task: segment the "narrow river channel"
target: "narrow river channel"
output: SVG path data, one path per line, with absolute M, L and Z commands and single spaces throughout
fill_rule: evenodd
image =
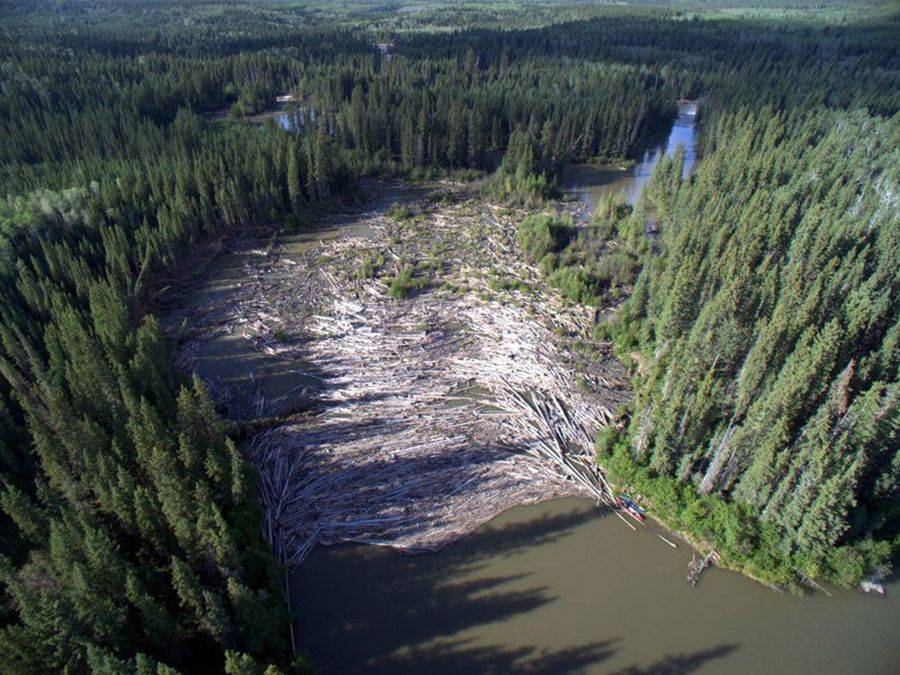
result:
M 622 194 L 630 205 L 636 202 L 659 160 L 664 156 L 674 154 L 680 145 L 685 149 L 683 175 L 688 175 L 694 166 L 696 159 L 695 125 L 698 107 L 696 101 L 679 102 L 677 117 L 667 138 L 661 143 L 650 144 L 644 149 L 640 161 L 625 169 L 609 166 L 598 166 L 583 164 L 572 164 L 563 171 L 560 181 L 561 188 L 565 193 L 576 197 L 583 202 L 592 210 L 604 199 L 611 195 Z
M 695 589 L 684 578 L 691 551 L 683 544 L 675 551 L 647 531 L 632 532 L 615 518 L 599 516 L 591 503 L 571 498 L 510 510 L 471 535 L 436 554 L 408 556 L 372 546 L 346 545 L 317 549 L 291 577 L 291 595 L 298 643 L 306 647 L 323 674 L 366 673 L 658 673 L 900 673 L 900 644 L 895 637 L 900 621 L 900 582 L 888 583 L 886 599 L 838 589 L 805 597 L 780 595 L 734 573 L 711 569 Z M 592 207 L 609 194 L 621 192 L 634 204 L 659 158 L 685 146 L 685 175 L 695 162 L 694 122 L 696 109 L 684 104 L 666 142 L 647 149 L 640 162 L 628 169 L 571 166 L 562 177 L 561 188 Z

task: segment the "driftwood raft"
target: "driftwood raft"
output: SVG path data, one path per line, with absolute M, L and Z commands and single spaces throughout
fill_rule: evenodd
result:
M 280 424 L 254 436 L 248 452 L 261 473 L 260 492 L 265 509 L 264 532 L 281 561 L 298 565 L 315 545 L 351 541 L 390 546 L 409 552 L 436 550 L 511 507 L 578 493 L 612 504 L 610 489 L 593 459 L 593 434 L 614 421 L 615 409 L 629 398 L 623 371 L 604 344 L 578 349 L 590 337 L 593 310 L 563 302 L 521 258 L 515 247 L 515 224 L 522 215 L 452 192 L 439 205 L 427 200 L 416 204 L 417 217 L 398 224 L 379 211 L 334 218 L 334 226 L 350 223 L 368 236 L 344 236 L 304 248 L 294 242 L 264 250 L 246 264 L 241 288 L 228 302 L 209 308 L 189 326 L 180 350 L 182 368 L 194 369 L 208 341 L 222 334 L 245 337 L 249 347 L 286 367 L 300 363 L 315 366 L 304 386 L 312 418 Z M 245 383 L 225 385 L 207 376 L 214 397 L 235 417 L 253 418 L 282 412 L 283 401 L 267 400 L 250 374 Z M 388 284 L 400 270 L 412 264 L 428 286 L 399 301 L 387 295 Z M 498 290 L 497 278 L 520 281 L 516 290 Z M 359 273 L 364 262 L 375 271 L 370 279 Z

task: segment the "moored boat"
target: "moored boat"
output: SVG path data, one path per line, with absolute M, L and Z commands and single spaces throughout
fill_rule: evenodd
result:
M 627 506 L 642 514 L 646 514 L 646 511 L 634 501 L 627 496 L 628 495 L 623 494 L 620 498 L 624 503 Z
M 631 517 L 639 522 L 643 522 L 645 520 L 645 516 L 631 502 L 625 498 L 621 496 L 617 498 L 617 502 L 620 508 L 624 511 Z

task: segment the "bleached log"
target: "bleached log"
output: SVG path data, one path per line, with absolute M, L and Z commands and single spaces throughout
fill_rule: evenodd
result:
M 515 248 L 516 217 L 477 200 L 463 199 L 437 210 L 418 204 L 427 225 L 423 227 L 397 225 L 374 213 L 359 216 L 373 233 L 369 238 L 340 237 L 297 254 L 278 248 L 247 263 L 247 278 L 233 301 L 205 312 L 178 356 L 185 368 L 197 364 L 202 340 L 226 330 L 245 336 L 261 356 L 293 368 L 309 363 L 313 372 L 304 375 L 305 383 L 276 398 L 263 396 L 263 382 L 249 378 L 247 385 L 210 387 L 215 398 L 235 417 L 273 415 L 295 392 L 306 391 L 318 414 L 304 422 L 290 421 L 255 435 L 248 454 L 260 472 L 259 494 L 265 508 L 264 533 L 281 561 L 298 565 L 316 545 L 350 541 L 392 546 L 406 552 L 434 551 L 511 507 L 575 493 L 612 504 L 611 489 L 593 458 L 593 434 L 614 419 L 616 407 L 627 400 L 625 371 L 610 357 L 596 364 L 570 348 L 572 340 L 590 341 L 594 310 L 567 303 L 543 284 L 535 267 L 524 263 Z M 399 302 L 386 294 L 389 280 L 411 261 L 432 261 L 430 287 Z M 530 286 L 530 291 L 491 291 L 489 267 Z M 377 279 L 357 279 L 357 265 L 364 256 L 385 261 Z M 584 392 L 575 383 L 579 375 L 592 386 Z M 288 334 L 288 341 L 274 340 L 276 327 Z M 592 341 L 594 348 L 609 351 L 609 345 Z M 448 292 L 441 288 L 469 288 L 468 292 Z

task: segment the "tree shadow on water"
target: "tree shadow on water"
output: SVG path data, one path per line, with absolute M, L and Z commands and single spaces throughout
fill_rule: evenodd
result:
M 591 508 L 579 508 L 566 513 L 546 514 L 530 521 L 485 527 L 435 555 L 407 556 L 374 547 L 338 546 L 310 557 L 294 577 L 293 592 L 299 642 L 307 646 L 322 673 L 429 673 L 538 673 L 575 672 L 612 654 L 609 642 L 596 642 L 554 651 L 539 651 L 534 647 L 481 646 L 457 635 L 461 632 L 529 613 L 554 600 L 544 587 L 526 584 L 532 572 L 518 564 L 507 564 L 503 561 L 523 549 L 556 541 L 587 520 L 596 517 Z
M 420 673 L 432 675 L 455 675 L 459 673 L 526 675 L 557 675 L 596 672 L 607 672 L 601 664 L 616 652 L 612 645 L 616 641 L 610 640 L 552 651 L 544 650 L 539 652 L 534 648 L 481 647 L 469 646 L 468 641 L 443 642 L 422 648 L 413 648 L 367 664 L 366 673 Z M 724 645 L 690 654 L 670 655 L 646 667 L 633 667 L 615 671 L 612 675 L 681 675 L 694 672 L 712 660 L 726 656 L 736 649 L 736 645 Z
M 634 666 L 621 670 L 615 671 L 614 675 L 679 675 L 693 672 L 712 660 L 725 657 L 737 649 L 738 645 L 728 644 L 688 654 L 669 655 L 658 661 L 647 666 Z
M 669 655 L 650 665 L 636 665 L 616 671 L 611 660 L 622 647 L 617 638 L 578 642 L 563 625 L 546 627 L 532 618 L 511 627 L 501 626 L 518 616 L 526 616 L 557 600 L 537 579 L 543 553 L 534 558 L 529 552 L 546 544 L 556 544 L 585 523 L 597 517 L 592 505 L 584 502 L 563 513 L 545 511 L 527 521 L 491 523 L 436 554 L 409 556 L 378 547 L 342 545 L 315 552 L 296 573 L 292 592 L 298 642 L 307 648 L 321 673 L 428 674 L 472 673 L 538 675 L 617 672 L 621 675 L 671 675 L 694 672 L 711 661 L 728 656 L 737 645 L 723 645 L 693 653 Z M 618 654 L 619 662 L 630 653 Z
M 565 673 L 578 673 L 598 664 L 613 654 L 612 641 L 594 642 L 586 645 L 555 650 L 538 650 L 532 647 L 485 647 L 469 646 L 468 640 L 439 643 L 420 648 L 413 648 L 387 658 L 371 661 L 366 668 L 367 673 L 389 674 L 421 673 L 432 675 L 455 675 L 464 673 L 498 675 L 555 675 Z
M 608 673 L 621 665 L 610 663 L 620 646 L 615 634 L 604 636 L 612 639 L 576 640 L 577 609 L 571 617 L 573 627 L 544 625 L 536 613 L 557 600 L 537 574 L 548 560 L 544 553 L 530 554 L 544 545 L 558 545 L 578 528 L 597 517 L 593 505 L 586 501 L 565 511 L 541 510 L 534 518 L 512 522 L 495 521 L 451 545 L 438 554 L 406 555 L 374 546 L 340 545 L 315 552 L 295 574 L 292 590 L 298 643 L 307 648 L 322 674 L 337 673 L 413 674 L 508 673 L 515 675 L 549 675 L 557 673 Z M 693 653 L 670 655 L 650 665 L 637 665 L 618 671 L 623 675 L 670 675 L 693 672 L 735 650 L 737 645 L 723 645 Z M 517 617 L 530 617 L 521 623 L 504 626 Z M 545 616 L 560 616 L 554 609 Z M 619 661 L 630 654 L 618 654 Z

